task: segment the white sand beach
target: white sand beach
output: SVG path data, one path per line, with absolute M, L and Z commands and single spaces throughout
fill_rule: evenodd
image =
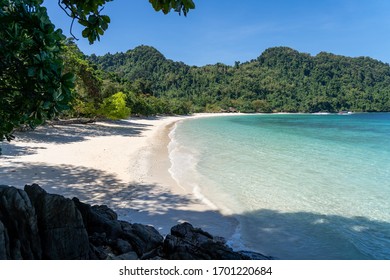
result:
M 163 234 L 167 234 L 172 226 L 184 220 L 213 234 L 229 238 L 234 232 L 236 221 L 232 218 L 225 217 L 216 209 L 212 209 L 200 201 L 191 193 L 178 186 L 169 173 L 170 162 L 168 154 L 169 132 L 174 123 L 187 118 L 214 116 L 221 114 L 200 114 L 186 118 L 182 116 L 174 117 L 132 118 L 126 120 L 98 122 L 90 124 L 76 124 L 56 125 L 40 127 L 33 131 L 17 133 L 17 139 L 9 143 L 2 143 L 3 154 L 0 158 L 0 184 L 22 188 L 27 184 L 37 183 L 50 193 L 57 193 L 69 198 L 77 197 L 83 202 L 91 204 L 105 204 L 116 211 L 120 219 L 135 223 L 152 224 Z

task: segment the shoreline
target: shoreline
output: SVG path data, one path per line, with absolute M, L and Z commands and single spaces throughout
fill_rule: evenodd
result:
M 237 222 L 234 218 L 225 216 L 205 204 L 188 191 L 178 185 L 169 172 L 170 164 L 168 146 L 170 142 L 169 133 L 176 123 L 185 119 L 231 115 L 236 115 L 230 113 L 210 114 L 197 114 L 190 116 L 155 117 L 149 118 L 131 118 L 124 120 L 99 122 L 92 124 L 70 124 L 39 127 L 33 131 L 17 133 L 17 139 L 10 143 L 2 143 L 3 154 L 0 158 L 1 163 L 0 168 L 1 184 L 22 188 L 27 184 L 38 183 L 48 192 L 59 194 L 69 198 L 78 197 L 81 201 L 91 204 L 105 204 L 117 212 L 120 219 L 133 223 L 140 223 L 154 226 L 163 235 L 169 233 L 171 227 L 181 222 L 186 221 L 214 235 L 230 239 L 235 233 Z

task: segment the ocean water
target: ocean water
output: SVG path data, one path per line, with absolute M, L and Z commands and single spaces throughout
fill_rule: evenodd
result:
M 333 115 L 295 114 L 245 115 L 191 119 L 178 123 L 170 134 L 171 140 L 169 146 L 171 165 L 170 171 L 174 179 L 183 187 L 193 192 L 200 198 L 226 215 L 236 218 L 238 222 L 235 235 L 229 237 L 229 244 L 236 249 L 250 249 L 282 259 L 390 259 L 390 113 Z

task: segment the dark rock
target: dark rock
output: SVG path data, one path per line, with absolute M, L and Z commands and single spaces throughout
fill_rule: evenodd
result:
M 102 246 L 109 243 L 109 239 L 108 241 L 106 234 L 104 232 L 102 233 L 93 232 L 92 234 L 89 234 L 89 242 L 94 245 L 97 246 Z
M 88 235 L 84 225 L 82 217 L 73 201 L 62 196 L 54 194 L 49 194 L 36 184 L 25 186 L 25 190 L 29 196 L 38 216 L 38 223 L 42 245 L 42 255 L 43 259 L 65 260 L 78 259 L 89 259 L 89 246 Z
M 129 252 L 134 251 L 132 246 L 129 242 L 122 239 L 118 238 L 113 244 L 112 246 L 116 254 L 117 255 L 121 255 Z
M 133 251 L 131 252 L 130 252 L 120 255 L 113 257 L 109 258 L 111 259 L 118 260 L 137 260 L 139 259 L 137 254 Z
M 111 209 L 105 205 L 93 205 L 95 206 L 91 206 L 91 208 L 93 212 L 101 217 L 103 217 L 107 220 L 113 220 L 111 221 L 117 220 L 118 217 L 116 213 Z
M 83 221 L 86 228 L 89 236 L 93 235 L 95 233 L 104 233 L 107 239 L 116 239 L 120 237 L 122 233 L 122 229 L 121 225 L 117 219 L 117 216 L 112 214 L 114 212 L 106 206 L 93 206 L 80 202 L 78 198 L 73 198 L 73 201 L 80 212 L 82 216 Z
M 138 257 L 142 257 L 146 253 L 163 245 L 163 238 L 155 228 L 149 226 L 138 224 L 131 224 L 127 222 L 117 220 L 117 214 L 112 210 L 106 206 L 91 206 L 81 202 L 76 198 L 72 199 L 81 213 L 90 238 L 91 243 L 95 246 L 108 246 L 114 252 L 118 254 L 124 254 L 133 251 L 137 253 Z
M 240 253 L 247 256 L 252 260 L 273 260 L 276 259 L 270 256 L 266 256 L 262 254 L 256 252 L 248 251 L 239 251 L 239 253 Z
M 4 257 L 4 250 L 6 257 L 3 259 L 40 259 L 42 255 L 40 238 L 38 232 L 37 216 L 34 208 L 27 194 L 22 190 L 6 186 L 0 186 L 0 220 L 2 224 L 2 237 L 0 237 L 5 242 L 5 246 L 2 246 L 1 253 Z
M 4 226 L 2 222 L 0 220 L 0 260 L 3 260 L 8 259 L 7 254 L 8 251 L 9 253 L 9 248 L 7 248 L 8 242 L 8 235 Z
M 234 251 L 219 239 L 215 239 L 212 235 L 200 229 L 194 227 L 188 223 L 185 223 L 174 226 L 171 230 L 171 234 L 166 236 L 163 249 L 164 255 L 167 259 L 182 260 L 241 260 L 250 259 L 249 257 Z
M 161 246 L 158 247 L 148 252 L 144 253 L 140 259 L 143 260 L 153 260 L 164 259 L 164 255 L 162 249 L 164 248 Z
M 146 225 L 138 224 L 132 224 L 122 221 L 121 223 L 124 235 L 124 239 L 129 241 L 138 255 L 141 259 L 143 255 L 155 249 L 160 248 L 163 244 L 164 239 L 158 231 L 154 227 Z
M 270 259 L 270 258 L 254 252 L 235 252 L 228 246 L 223 238 L 215 237 L 208 233 L 187 223 L 180 224 L 173 227 L 170 234 L 165 239 L 154 227 L 145 225 L 118 220 L 117 214 L 111 209 L 105 205 L 93 206 L 80 202 L 76 197 L 71 200 L 59 195 L 49 194 L 38 185 L 25 185 L 25 191 L 6 186 L 0 186 L 0 259 L 53 259 L 57 260 L 76 259 L 89 259 L 106 260 L 110 259 L 133 260 L 137 259 L 160 260 L 164 259 L 179 260 L 209 260 Z
M 182 238 L 193 240 L 199 243 L 206 241 L 210 239 L 214 239 L 212 235 L 207 232 L 206 232 L 199 228 L 195 228 L 190 224 L 185 222 L 185 223 L 180 224 L 175 226 L 171 228 L 171 234 L 177 237 Z
M 92 244 L 90 244 L 90 250 L 89 259 L 94 260 L 104 260 L 108 259 L 108 255 L 112 252 L 106 249 L 108 248 L 104 246 L 95 246 Z

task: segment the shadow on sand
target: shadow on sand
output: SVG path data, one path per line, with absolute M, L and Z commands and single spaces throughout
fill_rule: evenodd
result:
M 364 217 L 347 217 L 304 212 L 286 213 L 266 209 L 228 216 L 223 215 L 217 211 L 196 211 L 192 206 L 198 203 L 192 196 L 176 195 L 164 186 L 141 184 L 130 184 L 119 181 L 115 175 L 104 171 L 72 165 L 46 165 L 38 163 L 25 163 L 16 159 L 10 164 L 0 164 L 0 184 L 11 185 L 22 189 L 25 184 L 37 183 L 50 193 L 61 194 L 69 198 L 78 197 L 81 201 L 92 204 L 106 204 L 117 212 L 120 218 L 126 221 L 152 224 L 164 234 L 169 232 L 170 227 L 182 221 L 187 221 L 213 234 L 228 237 L 234 234 L 241 237 L 242 244 L 253 250 L 282 259 L 390 259 L 390 224 L 386 222 L 370 220 Z M 14 157 L 36 153 L 40 149 L 44 149 L 44 143 L 62 144 L 83 141 L 89 137 L 118 135 L 129 136 L 140 136 L 143 130 L 148 130 L 148 126 L 126 121 L 105 122 L 83 125 L 72 125 L 48 127 L 42 127 L 37 130 L 17 134 L 18 138 L 24 141 L 35 143 L 31 148 L 21 147 L 13 143 L 4 143 L 3 152 L 5 157 Z M 240 231 L 235 233 L 238 223 Z
M 18 140 L 33 143 L 50 143 L 63 144 L 84 141 L 89 137 L 118 135 L 125 136 L 140 136 L 143 130 L 148 129 L 149 125 L 136 123 L 129 120 L 122 120 L 118 121 L 108 121 L 85 124 L 76 124 L 56 125 L 52 126 L 50 125 L 39 127 L 35 130 L 16 134 Z
M 201 203 L 189 195 L 176 195 L 164 186 L 145 184 L 126 184 L 118 179 L 115 175 L 100 170 L 70 165 L 47 165 L 16 162 L 11 167 L 0 166 L 0 184 L 14 186 L 21 189 L 27 184 L 37 183 L 48 192 L 63 195 L 69 198 L 77 197 L 83 202 L 91 204 L 104 204 L 115 210 L 121 219 L 131 222 L 146 223 L 153 225 L 164 234 L 168 233 L 171 227 L 182 221 L 188 221 L 206 230 L 218 229 L 218 234 L 222 235 L 235 227 L 237 222 L 231 217 L 225 217 L 217 211 L 206 212 L 189 210 L 195 204 Z
M 66 144 L 84 141 L 91 137 L 98 136 L 108 136 L 117 135 L 139 137 L 144 130 L 147 130 L 150 125 L 137 123 L 130 120 L 119 120 L 117 121 L 104 121 L 95 123 L 81 124 L 63 124 L 40 126 L 34 130 L 19 132 L 15 134 L 16 138 L 11 142 L 0 142 L 1 153 L 0 158 L 9 158 L 36 154 L 41 149 L 45 149 L 44 144 Z M 43 146 L 39 146 L 23 147 L 18 145 L 18 141 L 37 144 L 43 144 Z M 157 119 L 160 117 L 154 117 Z
M 23 182 L 27 184 L 38 183 L 50 193 L 58 193 L 70 198 L 77 197 L 82 201 L 92 204 L 105 204 L 114 209 L 121 219 L 131 222 L 146 223 L 152 224 L 164 234 L 169 232 L 170 227 L 182 221 L 187 221 L 215 235 L 230 237 L 239 222 L 242 236 L 250 236 L 242 240 L 243 245 L 261 253 L 283 259 L 390 259 L 390 223 L 370 220 L 364 217 L 345 217 L 334 215 L 325 215 L 304 212 L 286 213 L 270 210 L 261 210 L 228 216 L 224 216 L 217 211 L 196 211 L 191 209 L 191 205 L 198 202 L 193 197 L 177 195 L 158 185 L 135 184 L 127 185 L 119 181 L 111 174 L 97 170 L 67 165 L 55 166 L 29 165 L 18 163 L 12 167 L 0 167 L 1 184 L 13 185 L 21 189 L 24 185 L 16 185 L 11 182 Z

